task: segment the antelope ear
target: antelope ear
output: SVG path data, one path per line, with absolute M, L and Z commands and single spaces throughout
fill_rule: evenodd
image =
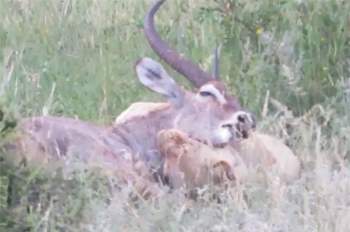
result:
M 157 62 L 150 58 L 145 57 L 139 60 L 136 64 L 136 69 L 137 75 L 139 80 L 142 84 L 155 92 L 159 93 L 167 98 L 169 101 L 177 106 L 181 106 L 183 102 L 184 95 L 183 91 L 169 75 L 165 70 L 161 64 Z

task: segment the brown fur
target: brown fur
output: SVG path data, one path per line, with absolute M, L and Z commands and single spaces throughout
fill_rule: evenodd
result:
M 109 129 L 78 120 L 65 118 L 51 117 L 38 117 L 36 118 L 26 119 L 20 122 L 16 138 L 11 142 L 5 145 L 4 147 L 9 155 L 8 160 L 16 164 L 25 163 L 28 165 L 43 169 L 52 173 L 58 170 L 63 170 L 63 173 L 69 175 L 71 171 L 79 169 L 94 170 L 105 176 L 115 178 L 124 183 L 131 183 L 137 194 L 146 198 L 150 196 L 155 196 L 160 193 L 159 186 L 155 183 L 151 172 L 144 162 L 134 159 L 135 158 L 126 147 L 119 146 L 119 151 L 114 148 L 118 144 L 118 140 L 111 140 L 111 135 Z

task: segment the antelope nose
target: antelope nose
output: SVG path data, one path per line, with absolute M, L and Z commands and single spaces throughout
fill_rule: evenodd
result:
M 254 115 L 254 114 L 247 112 L 238 112 L 237 119 L 238 123 L 244 124 L 247 128 L 248 129 L 255 129 L 256 127 L 256 119 Z
M 237 111 L 233 116 L 229 122 L 223 124 L 222 127 L 229 129 L 232 135 L 232 139 L 239 138 L 247 138 L 249 137 L 249 133 L 256 128 L 256 120 L 253 114 L 250 113 L 245 111 Z
M 248 138 L 249 137 L 249 133 L 256 128 L 256 120 L 253 114 L 244 111 L 240 111 L 236 113 L 236 128 L 238 135 L 244 138 Z

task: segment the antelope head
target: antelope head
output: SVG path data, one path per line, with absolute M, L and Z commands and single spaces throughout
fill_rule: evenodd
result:
M 186 133 L 191 137 L 200 141 L 206 143 L 216 146 L 223 146 L 238 139 L 248 137 L 249 131 L 255 127 L 255 120 L 252 114 L 242 108 L 238 100 L 235 96 L 230 95 L 223 82 L 219 80 L 218 74 L 214 75 L 204 71 L 196 64 L 182 56 L 169 46 L 165 41 L 161 39 L 154 26 L 154 15 L 165 0 L 159 0 L 150 9 L 146 15 L 144 25 L 144 31 L 147 39 L 151 47 L 159 56 L 163 60 L 179 73 L 188 79 L 196 88 L 195 92 L 188 91 L 180 87 L 166 71 L 161 64 L 149 58 L 142 58 L 136 64 L 136 69 L 137 75 L 141 83 L 150 89 L 166 97 L 171 106 L 176 110 L 176 115 L 173 122 L 173 127 Z

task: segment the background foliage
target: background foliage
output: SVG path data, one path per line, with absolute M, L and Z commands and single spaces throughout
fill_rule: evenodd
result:
M 120 194 L 111 199 L 105 181 L 99 181 L 98 176 L 84 171 L 78 172 L 67 181 L 59 173 L 53 176 L 25 167 L 14 167 L 0 159 L 0 230 L 7 231 L 115 231 L 119 230 L 156 231 L 231 231 L 235 229 L 250 231 L 345 231 L 349 227 L 350 211 L 349 204 L 350 182 L 348 137 L 350 130 L 349 122 L 350 64 L 350 2 L 343 0 L 317 0 L 313 1 L 293 0 L 213 0 L 175 0 L 167 2 L 160 12 L 156 22 L 160 32 L 177 50 L 199 62 L 203 68 L 210 70 L 212 51 L 216 46 L 221 45 L 221 76 L 245 107 L 256 113 L 260 122 L 260 130 L 273 134 L 285 140 L 302 160 L 303 174 L 300 180 L 288 186 L 278 186 L 272 177 L 258 178 L 240 188 L 221 193 L 226 204 L 218 204 L 204 197 L 187 211 L 183 210 L 186 201 L 180 191 L 168 194 L 156 202 L 141 202 L 137 208 L 130 206 L 128 188 L 124 186 Z M 1 0 L 0 5 L 0 49 L 2 81 L 0 86 L 1 108 L 1 132 L 15 124 L 15 118 L 46 114 L 76 117 L 102 124 L 108 124 L 132 102 L 144 100 L 160 100 L 137 82 L 133 67 L 135 61 L 142 56 L 156 57 L 147 44 L 142 31 L 142 23 L 145 12 L 151 1 L 131 0 L 125 1 L 111 0 Z M 187 84 L 180 76 L 170 71 L 179 82 Z

